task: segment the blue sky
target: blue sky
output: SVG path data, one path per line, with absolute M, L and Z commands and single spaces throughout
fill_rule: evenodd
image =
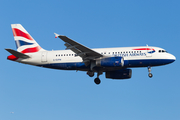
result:
M 139 0 L 95 0 L 75 0 L 53 0 L 49 1 L 35 0 L 2 0 L 0 6 L 0 20 L 1 24 L 0 31 L 0 36 L 1 42 L 0 47 L 1 51 L 0 84 L 0 120 L 55 120 L 59 119 L 72 120 L 78 120 L 82 119 L 91 120 L 101 120 L 117 120 L 121 119 L 126 120 L 179 120 L 180 118 L 180 98 L 179 63 L 179 59 L 180 21 L 180 1 L 176 0 L 172 1 L 166 0 L 153 0 L 149 1 Z M 6 59 L 9 54 L 4 48 L 9 48 L 16 49 L 10 24 L 17 23 L 22 24 L 25 28 L 42 47 L 47 50 L 54 50 L 65 49 L 64 43 L 59 39 L 54 38 L 54 32 L 67 36 L 90 48 L 118 47 L 135 46 L 142 46 L 147 45 L 161 47 L 176 56 L 177 60 L 173 63 L 165 66 L 157 67 L 152 68 L 153 78 L 149 79 L 147 68 L 133 68 L 133 74 L 131 79 L 127 80 L 114 80 L 106 79 L 104 74 L 99 77 L 102 81 L 100 85 L 95 85 L 92 78 L 88 77 L 85 72 L 67 71 L 48 69 L 13 62 Z

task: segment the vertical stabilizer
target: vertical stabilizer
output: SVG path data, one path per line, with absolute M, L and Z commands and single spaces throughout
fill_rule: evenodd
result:
M 32 37 L 24 28 L 21 24 L 11 24 L 12 29 L 13 33 L 17 48 L 17 51 L 23 53 L 32 53 L 42 51 L 46 51 L 39 46 L 39 45 Z

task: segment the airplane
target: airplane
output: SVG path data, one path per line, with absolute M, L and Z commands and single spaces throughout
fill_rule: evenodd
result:
M 96 72 L 98 76 L 93 80 L 98 86 L 101 82 L 99 76 L 105 72 L 106 78 L 113 79 L 128 79 L 132 77 L 132 70 L 129 68 L 148 67 L 148 75 L 150 78 L 153 76 L 151 72 L 151 67 L 164 65 L 169 64 L 175 61 L 176 57 L 168 52 L 164 49 L 157 47 L 150 46 L 130 47 L 105 48 L 91 49 L 65 36 L 54 33 L 55 34 L 55 38 L 59 38 L 65 42 L 66 50 L 56 50 L 48 51 L 42 48 L 24 28 L 21 24 L 11 24 L 12 29 L 17 49 L 17 51 L 12 49 L 4 49 L 13 55 L 7 56 L 7 59 L 13 61 L 26 64 L 42 67 L 63 70 L 67 70 L 86 71 L 88 76 L 93 77 Z

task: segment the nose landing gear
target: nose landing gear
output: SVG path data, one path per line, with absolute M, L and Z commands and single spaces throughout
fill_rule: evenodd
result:
M 148 70 L 149 74 L 148 75 L 151 79 L 153 76 L 153 74 L 151 72 L 151 68 L 152 67 L 148 66 Z
M 153 77 L 152 73 L 149 73 L 148 75 L 151 79 Z

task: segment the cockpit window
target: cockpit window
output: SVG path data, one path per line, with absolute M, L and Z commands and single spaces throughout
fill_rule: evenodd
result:
M 167 51 L 163 50 L 162 51 L 162 52 L 166 52 L 167 54 Z
M 160 53 L 167 53 L 167 51 L 163 50 L 159 50 Z

